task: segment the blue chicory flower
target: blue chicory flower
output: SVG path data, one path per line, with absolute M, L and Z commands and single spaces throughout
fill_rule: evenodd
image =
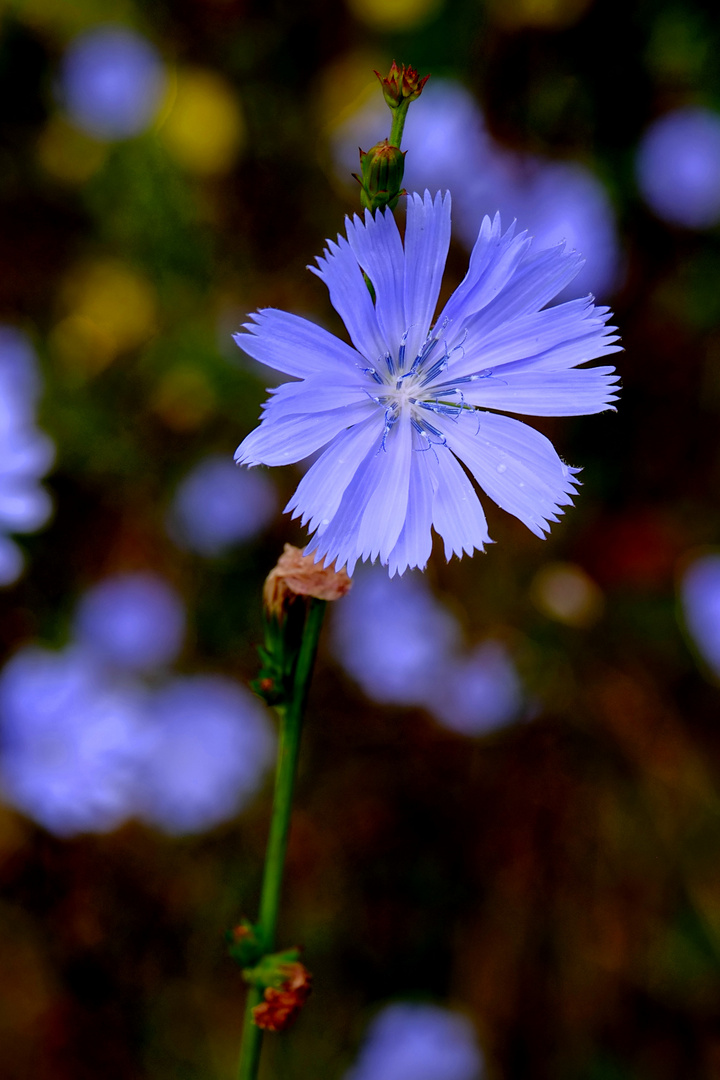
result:
M 503 232 L 499 215 L 484 218 L 466 276 L 433 322 L 450 240 L 450 196 L 409 196 L 404 243 L 390 211 L 347 220 L 347 238 L 339 236 L 310 269 L 323 280 L 351 338 L 352 346 L 302 317 L 273 309 L 258 311 L 235 340 L 253 358 L 298 380 L 280 385 L 265 404 L 260 424 L 235 452 L 239 465 L 282 465 L 303 460 L 322 448 L 286 508 L 314 533 L 307 550 L 351 574 L 358 560 L 380 560 L 392 575 L 426 565 L 432 546 L 432 527 L 443 538 L 446 557 L 481 550 L 490 539 L 483 509 L 463 466 L 489 496 L 541 538 L 576 491 L 578 470 L 564 464 L 546 437 L 528 426 L 495 410 L 542 416 L 590 414 L 614 407 L 617 378 L 612 367 L 579 368 L 584 362 L 619 350 L 607 308 L 594 306 L 592 296 L 546 308 L 584 265 L 581 256 L 562 245 L 536 251 L 526 233 Z M 373 283 L 374 303 L 362 274 Z

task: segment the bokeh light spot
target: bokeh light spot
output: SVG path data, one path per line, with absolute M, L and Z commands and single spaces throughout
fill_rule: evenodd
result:
M 714 674 L 720 678 L 720 553 L 709 553 L 694 559 L 685 569 L 680 582 L 680 598 L 685 624 L 698 651 Z
M 517 30 L 525 28 L 559 29 L 569 26 L 578 21 L 591 5 L 592 0 L 488 0 L 488 15 L 495 24 L 507 30 Z
M 232 86 L 215 72 L 199 69 L 178 71 L 174 99 L 160 130 L 160 135 L 169 153 L 187 170 L 202 175 L 213 175 L 226 173 L 232 168 L 243 146 L 245 138 L 245 124 L 237 95 Z
M 447 657 L 456 647 L 459 637 L 459 628 L 455 619 L 433 596 L 422 575 L 407 573 L 401 578 L 390 579 L 385 568 L 360 570 L 354 577 L 352 590 L 333 611 L 333 648 L 337 659 L 371 699 L 382 703 L 405 705 L 425 705 L 438 681 L 443 681 Z
M 427 704 L 430 711 L 443 726 L 465 735 L 482 735 L 518 720 L 524 704 L 521 683 L 512 659 L 506 647 L 499 641 L 487 641 L 480 644 L 466 656 L 449 658 L 442 682 L 436 685 Z
M 60 72 L 59 97 L 71 121 L 83 131 L 98 138 L 110 140 L 124 138 L 138 134 L 150 126 L 160 106 L 165 90 L 166 80 L 163 64 L 157 52 L 147 40 L 136 32 L 124 27 L 106 26 L 94 28 L 78 36 L 69 46 L 63 58 Z
M 57 324 L 53 331 L 51 344 L 62 365 L 86 375 L 100 371 L 118 355 L 142 344 L 157 331 L 157 300 L 154 288 L 146 278 L 122 262 L 115 260 L 101 260 L 75 268 L 66 279 L 61 292 L 61 300 L 69 315 Z
M 273 730 L 263 709 L 250 693 L 234 682 L 217 676 L 194 676 L 174 679 L 156 693 L 150 707 L 148 750 L 139 783 L 140 817 L 170 834 L 194 833 L 208 829 L 234 816 L 258 790 L 273 759 L 274 745 Z
M 104 143 L 73 127 L 62 117 L 56 116 L 51 118 L 44 130 L 40 134 L 37 145 L 38 160 L 43 169 L 54 178 L 70 185 L 82 185 L 101 168 L 107 157 L 107 148 Z
M 531 598 L 541 612 L 554 620 L 576 627 L 587 627 L 596 623 L 603 613 L 604 605 L 604 597 L 599 587 L 580 566 L 572 563 L 554 562 L 543 566 L 536 575 L 531 586 Z
M 195 465 L 179 484 L 175 492 L 168 516 L 168 528 L 171 535 L 180 545 L 207 556 L 219 555 L 233 545 L 251 539 L 269 524 L 277 511 L 277 497 L 272 481 L 260 472 L 238 469 L 229 453 L 225 456 L 213 455 L 205 458 Z
M 180 596 L 163 578 L 148 572 L 118 574 L 105 579 L 86 592 L 78 604 L 74 622 L 75 636 L 80 643 L 101 660 L 132 670 L 146 670 L 165 665 L 175 660 L 182 646 L 185 630 L 185 610 Z
M 357 19 L 372 28 L 385 32 L 413 29 L 422 25 L 438 14 L 444 4 L 444 0 L 346 0 L 348 8 Z
M 31 343 L 24 333 L 12 326 L 0 324 L 0 585 L 10 585 L 20 577 L 25 565 L 23 553 L 15 542 L 4 534 L 8 532 L 33 532 L 45 524 L 52 511 L 52 502 L 47 492 L 38 482 L 51 466 L 54 456 L 54 445 L 36 426 L 35 410 L 41 385 L 38 365 Z
M 206 376 L 197 368 L 186 365 L 179 365 L 165 373 L 155 389 L 151 401 L 151 407 L 169 429 L 180 431 L 189 431 L 200 427 L 214 412 L 216 405 L 215 393 Z
M 118 827 L 132 812 L 137 764 L 142 751 L 144 695 L 134 685 L 108 685 L 90 657 L 75 648 L 59 654 L 29 646 L 13 656 L 0 674 L 0 790 L 4 799 L 55 834 L 69 836 L 86 831 L 103 832 Z
M 370 1024 L 356 1064 L 345 1076 L 343 1080 L 480 1080 L 484 1074 L 484 1062 L 472 1024 L 468 1019 L 447 1009 L 432 1005 L 399 1002 L 385 1007 Z
M 645 132 L 638 148 L 636 162 L 637 181 L 644 199 L 659 218 L 670 223 L 696 229 L 708 228 L 720 221 L 720 113 L 705 108 L 685 107 L 660 116 Z

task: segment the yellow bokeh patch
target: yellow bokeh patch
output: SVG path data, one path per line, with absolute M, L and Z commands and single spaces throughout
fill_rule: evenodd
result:
M 187 69 L 176 72 L 170 101 L 159 129 L 159 136 L 170 154 L 187 170 L 202 175 L 224 174 L 232 168 L 245 142 L 245 123 L 237 95 L 229 83 L 213 71 L 201 69 Z
M 64 366 L 81 374 L 92 375 L 106 367 L 117 355 L 141 345 L 155 333 L 157 328 L 157 298 L 152 284 L 142 275 L 118 260 L 106 259 L 82 265 L 71 272 L 61 288 L 61 305 L 66 314 L 56 325 L 51 335 L 51 345 L 55 354 Z

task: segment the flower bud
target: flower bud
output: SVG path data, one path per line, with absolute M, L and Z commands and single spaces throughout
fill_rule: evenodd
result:
M 392 211 L 397 204 L 400 195 L 405 193 L 401 188 L 404 171 L 404 161 L 405 153 L 385 139 L 366 152 L 360 151 L 360 159 L 362 175 L 353 174 L 361 185 L 361 203 L 372 212 L 387 205 Z
M 425 84 L 430 76 L 419 77 L 417 70 L 403 64 L 399 68 L 394 60 L 387 78 L 382 77 L 378 71 L 374 72 L 380 81 L 386 102 L 391 109 L 399 108 L 404 102 L 409 102 L 419 97 Z
M 243 968 L 249 967 L 257 963 L 264 953 L 264 945 L 257 928 L 248 920 L 243 918 L 240 923 L 227 933 L 227 938 L 230 956 Z

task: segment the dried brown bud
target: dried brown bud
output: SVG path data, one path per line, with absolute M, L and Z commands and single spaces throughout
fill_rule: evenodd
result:
M 289 606 L 298 596 L 307 596 L 329 601 L 338 599 L 348 592 L 352 583 L 350 578 L 345 570 L 336 571 L 333 566 L 324 569 L 321 563 L 315 563 L 312 555 L 303 555 L 301 550 L 289 544 L 285 544 L 284 551 L 277 563 L 266 579 L 263 592 L 263 598 L 266 611 L 269 615 L 281 619 Z
M 252 1009 L 254 1022 L 260 1028 L 276 1032 L 284 1030 L 295 1020 L 300 1010 L 306 1001 L 311 989 L 311 975 L 302 963 L 294 962 L 279 966 L 278 971 L 284 977 L 282 983 L 277 987 L 267 987 L 264 992 L 264 1001 Z

